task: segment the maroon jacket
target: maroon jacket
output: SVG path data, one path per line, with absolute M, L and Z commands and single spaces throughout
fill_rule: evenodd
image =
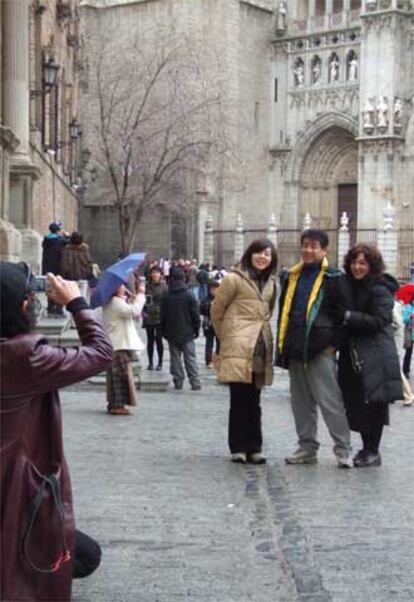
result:
M 105 369 L 112 359 L 112 347 L 100 323 L 90 309 L 83 309 L 74 314 L 82 346 L 69 349 L 50 347 L 42 335 L 27 333 L 8 339 L 0 339 L 0 361 L 1 491 L 1 600 L 14 601 L 46 601 L 61 602 L 70 600 L 74 549 L 74 522 L 70 478 L 63 448 L 60 401 L 57 389 L 87 378 Z M 33 526 L 25 540 L 33 503 L 43 483 L 44 495 L 38 496 L 39 508 Z M 32 568 L 23 553 L 24 540 L 28 559 L 41 569 L 49 569 L 55 564 L 55 572 L 41 573 Z M 52 481 L 60 486 L 61 512 L 50 485 Z M 66 548 L 66 561 L 57 562 Z M 43 477 L 53 475 L 51 481 L 45 481 Z

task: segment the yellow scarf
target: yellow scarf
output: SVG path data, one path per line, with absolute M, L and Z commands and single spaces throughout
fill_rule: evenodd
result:
M 296 288 L 296 287 L 304 265 L 302 261 L 291 268 L 289 278 L 288 285 L 283 305 L 278 334 L 278 352 L 282 353 L 284 342 L 288 327 L 289 320 L 289 316 Z M 306 319 L 308 319 L 312 306 L 316 299 L 323 281 L 324 276 L 329 266 L 326 256 L 322 261 L 319 273 L 314 283 L 309 297 L 307 306 Z

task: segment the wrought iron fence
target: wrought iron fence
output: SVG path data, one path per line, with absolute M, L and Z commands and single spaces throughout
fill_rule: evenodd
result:
M 396 277 L 401 281 L 408 281 L 410 264 L 414 261 L 414 227 L 402 227 L 397 230 L 397 268 Z M 297 262 L 299 258 L 300 237 L 302 233 L 302 229 L 278 229 L 277 234 L 278 266 L 290 266 Z M 214 263 L 229 267 L 235 263 L 235 230 L 214 230 Z M 370 227 L 349 230 L 351 246 L 357 242 L 377 243 L 378 228 Z M 329 251 L 329 258 L 331 266 L 342 267 L 343 263 L 343 257 L 338 257 L 338 237 L 339 233 L 337 229 L 326 230 L 330 240 Z M 244 229 L 244 249 L 255 239 L 268 237 L 267 229 Z

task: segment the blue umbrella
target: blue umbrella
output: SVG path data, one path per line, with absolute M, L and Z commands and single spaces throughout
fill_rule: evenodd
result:
M 122 284 L 128 284 L 130 276 L 133 270 L 138 269 L 145 259 L 147 253 L 133 253 L 107 268 L 101 275 L 91 297 L 91 306 L 94 308 L 105 305 L 109 300 L 117 288 Z

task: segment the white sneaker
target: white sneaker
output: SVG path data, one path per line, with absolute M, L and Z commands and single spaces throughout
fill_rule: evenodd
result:
M 353 468 L 353 461 L 352 457 L 349 455 L 347 456 L 337 456 L 337 464 L 339 468 Z
M 241 452 L 237 453 L 233 453 L 231 456 L 231 461 L 234 463 L 238 463 L 245 464 L 246 462 L 246 453 L 242 453 Z

